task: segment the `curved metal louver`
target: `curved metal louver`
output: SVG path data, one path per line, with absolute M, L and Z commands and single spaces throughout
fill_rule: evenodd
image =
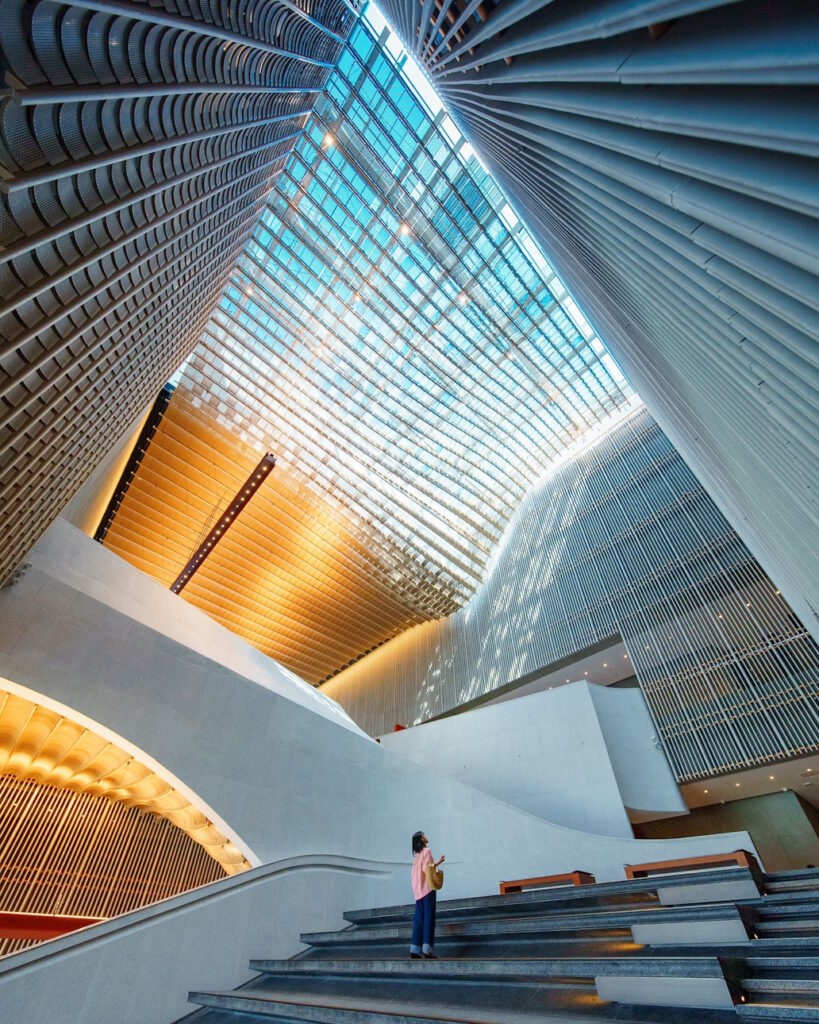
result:
M 819 7 L 811 0 L 728 2 L 724 0 L 552 0 L 444 0 L 437 4 L 384 0 L 382 8 L 401 38 L 426 69 L 451 114 L 519 208 L 559 273 L 595 324 L 634 387 L 812 630 L 819 637 L 819 310 L 819 121 Z
M 156 2 L 5 0 L 2 6 L 2 63 L 8 88 L 0 100 L 0 533 L 0 579 L 6 576 L 119 435 L 149 401 L 195 343 L 233 265 L 355 19 L 354 6 L 344 0 L 302 4 L 287 0 Z

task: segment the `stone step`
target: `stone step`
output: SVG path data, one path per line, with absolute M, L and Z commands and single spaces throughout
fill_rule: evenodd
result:
M 328 960 L 250 960 L 250 969 L 272 977 L 281 976 L 361 978 L 384 977 L 391 979 L 499 980 L 504 982 L 531 981 L 565 978 L 592 978 L 603 975 L 703 978 L 723 977 L 723 971 L 716 957 L 648 957 L 632 957 L 582 958 L 578 957 L 521 959 L 511 958 L 474 960 L 457 958 L 413 961 L 409 957 L 363 961 L 350 959 Z
M 808 916 L 791 918 L 778 917 L 772 920 L 760 920 L 756 922 L 755 929 L 759 936 L 765 936 L 784 935 L 792 933 L 808 937 L 815 935 L 819 939 L 819 916 Z
M 615 911 L 589 911 L 567 915 L 495 917 L 488 920 L 459 921 L 439 920 L 436 926 L 436 937 L 458 936 L 513 935 L 542 935 L 546 938 L 555 932 L 570 932 L 583 934 L 618 931 L 649 922 L 680 923 L 725 920 L 736 916 L 738 910 L 732 903 L 689 907 L 659 908 Z M 350 928 L 340 931 L 303 933 L 300 940 L 308 945 L 345 944 L 364 944 L 375 941 L 392 940 L 409 940 L 411 932 L 411 918 L 407 917 L 403 922 Z
M 736 1013 L 740 1020 L 757 1021 L 772 1021 L 795 1024 L 803 1022 L 811 1022 L 819 1024 L 819 1006 L 794 1003 L 747 1002 L 736 1007 Z
M 751 994 L 768 993 L 791 995 L 816 996 L 819 992 L 819 978 L 795 977 L 757 977 L 743 978 L 742 983 L 743 990 Z
M 672 873 L 645 878 L 578 886 L 565 886 L 505 895 L 493 895 L 453 900 L 439 899 L 437 911 L 439 918 L 450 916 L 492 916 L 499 913 L 503 916 L 529 913 L 565 904 L 575 907 L 609 901 L 620 902 L 657 902 L 657 887 L 669 888 L 697 883 L 744 881 L 752 876 L 747 868 L 724 868 Z M 412 916 L 414 909 L 413 903 L 394 906 L 360 909 L 345 912 L 344 918 L 355 925 L 362 926 L 400 921 Z
M 501 990 L 501 998 L 477 982 L 446 993 L 427 980 L 413 991 L 397 990 L 390 996 L 379 990 L 346 994 L 319 992 L 313 987 L 285 992 L 242 989 L 230 992 L 190 992 L 191 1001 L 209 1009 L 249 1015 L 249 1019 L 307 1022 L 315 1024 L 474 1024 L 538 1024 L 545 1021 L 578 1024 L 582 1022 L 615 1021 L 619 1024 L 736 1024 L 734 1010 L 686 1009 L 677 1007 L 631 1006 L 604 1002 L 598 999 L 591 984 L 542 983 L 536 986 L 509 986 Z
M 612 938 L 594 936 L 578 938 L 570 936 L 530 937 L 478 937 L 436 936 L 436 943 L 446 956 L 473 959 L 500 957 L 523 958 L 563 957 L 570 956 L 592 957 L 637 955 L 643 951 L 643 947 L 633 942 L 630 933 L 623 932 Z M 313 946 L 298 955 L 300 959 L 392 959 L 407 955 L 409 942 L 403 940 L 352 945 L 341 943 L 323 946 Z M 692 947 L 686 946 L 684 955 L 692 956 Z
M 768 873 L 763 876 L 763 884 L 766 892 L 783 892 L 801 889 L 806 890 L 814 889 L 819 891 L 819 868 L 806 868 L 785 871 Z

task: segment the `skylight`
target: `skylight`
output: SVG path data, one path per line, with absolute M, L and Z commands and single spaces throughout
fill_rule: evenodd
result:
M 229 426 L 279 458 L 279 465 L 307 479 L 350 518 L 390 569 L 396 582 L 426 580 L 430 614 L 440 614 L 445 603 L 462 604 L 473 592 L 516 505 L 535 481 L 631 402 L 632 390 L 509 203 L 444 110 L 432 87 L 373 5 L 368 6 L 311 114 L 197 349 L 182 374 L 182 384 Z

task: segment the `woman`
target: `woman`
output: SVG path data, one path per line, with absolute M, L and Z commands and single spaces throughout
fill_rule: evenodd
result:
M 432 886 L 430 876 L 446 858 L 443 854 L 436 863 L 429 848 L 427 837 L 420 831 L 414 834 L 412 838 L 413 861 L 411 875 L 413 893 L 415 900 L 415 912 L 410 953 L 411 959 L 437 959 L 433 952 L 436 908 L 436 890 Z

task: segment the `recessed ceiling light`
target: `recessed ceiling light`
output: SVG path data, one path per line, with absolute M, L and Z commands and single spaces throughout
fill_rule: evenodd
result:
M 603 667 L 608 667 L 608 663 L 606 662 L 604 662 L 603 665 Z
M 332 134 L 328 132 L 324 138 L 324 145 L 331 148 L 334 144 L 335 140 Z
M 627 653 L 623 655 L 624 660 L 625 659 L 628 659 L 628 655 Z
M 773 781 L 775 778 L 775 776 L 774 775 L 770 775 L 769 778 L 769 780 Z
M 410 231 L 410 227 L 406 222 L 402 222 L 400 228 L 400 234 L 404 236 L 409 235 Z
M 588 671 L 585 671 L 584 674 L 586 676 L 588 675 Z
M 736 788 L 740 788 L 741 784 L 738 782 L 734 784 Z
M 709 790 L 708 789 L 704 789 L 703 792 L 704 794 L 708 794 Z

